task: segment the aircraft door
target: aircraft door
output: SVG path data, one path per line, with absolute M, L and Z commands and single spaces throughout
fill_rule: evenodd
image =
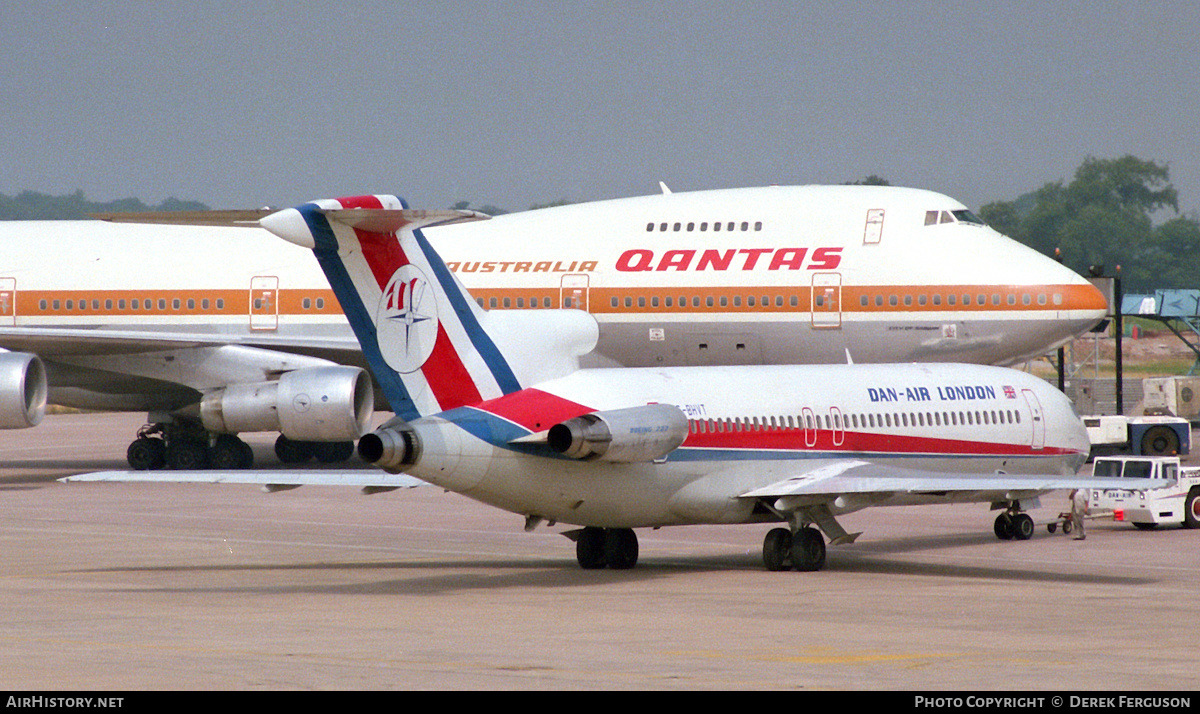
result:
M 565 309 L 573 308 L 589 311 L 589 276 L 585 274 L 567 274 L 562 276 L 560 286 L 560 306 Z
M 816 445 L 818 426 L 814 411 L 808 407 L 803 407 L 801 416 L 805 443 L 807 448 L 812 448 Z
M 843 421 L 844 418 L 838 407 L 830 407 L 830 418 L 832 422 L 832 437 L 834 446 L 840 446 L 844 443 L 845 433 L 845 425 Z
M 0 278 L 0 325 L 15 325 L 16 315 L 16 285 L 15 278 Z
M 1032 424 L 1031 445 L 1033 449 L 1040 449 L 1044 448 L 1045 442 L 1045 423 L 1043 411 L 1039 401 L 1034 391 L 1029 389 L 1023 389 L 1022 393 L 1028 406 Z
M 841 302 L 841 278 L 840 273 L 814 273 L 812 281 L 811 307 L 812 322 L 813 328 L 832 329 L 840 329 L 842 319 L 840 306 Z
M 868 245 L 879 244 L 881 240 L 884 218 L 885 209 L 870 209 L 867 213 L 864 235 L 863 244 Z
M 279 299 L 278 290 L 279 278 L 274 276 L 257 276 L 252 278 L 250 292 L 250 306 L 249 313 L 251 330 L 276 330 L 278 325 L 278 305 Z

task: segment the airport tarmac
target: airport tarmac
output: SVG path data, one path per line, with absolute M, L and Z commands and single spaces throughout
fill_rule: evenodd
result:
M 760 561 L 765 526 L 695 527 L 640 531 L 641 559 L 632 571 L 581 571 L 561 525 L 525 533 L 522 519 L 429 486 L 369 496 L 336 487 L 309 487 L 269 495 L 252 486 L 58 483 L 59 475 L 124 467 L 124 450 L 140 422 L 139 415 L 56 415 L 35 430 L 0 432 L 0 680 L 8 690 L 648 689 L 1195 690 L 1195 615 L 1200 609 L 1200 532 L 1171 527 L 1145 533 L 1115 522 L 1092 521 L 1085 542 L 1048 532 L 1042 524 L 1067 507 L 1065 493 L 1050 494 L 1033 514 L 1040 524 L 1032 541 L 1003 543 L 992 535 L 993 515 L 984 504 L 867 510 L 843 518 L 847 529 L 866 531 L 854 545 L 829 548 L 827 569 L 818 573 L 766 572 Z M 270 439 L 254 440 L 260 463 L 269 463 Z

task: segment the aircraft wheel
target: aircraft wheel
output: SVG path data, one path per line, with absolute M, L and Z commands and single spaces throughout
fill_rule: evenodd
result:
M 763 546 L 763 558 L 766 568 L 770 571 L 781 571 L 789 569 L 792 543 L 792 534 L 787 528 L 775 528 L 768 532 L 765 538 Z
M 1035 525 L 1032 517 L 1025 513 L 1019 513 L 1012 517 L 1012 521 L 1013 537 L 1018 540 L 1029 540 L 1033 536 L 1035 529 Z
M 576 556 L 580 567 L 587 570 L 604 568 L 606 564 L 605 553 L 605 534 L 604 529 L 593 527 L 585 527 L 579 535 L 576 541 Z
M 181 439 L 168 444 L 165 451 L 166 463 L 174 470 L 191 470 L 202 469 L 207 466 L 207 449 L 205 445 L 199 442 L 188 439 Z
M 274 448 L 276 455 L 283 464 L 295 464 L 302 463 L 312 458 L 314 453 L 313 442 L 294 440 L 280 434 L 275 443 Z
M 242 440 L 233 434 L 222 434 L 217 436 L 214 444 L 209 450 L 209 461 L 213 468 L 224 470 L 246 469 L 251 467 L 253 463 L 253 450 Z
M 798 571 L 809 572 L 817 571 L 823 568 L 826 555 L 826 549 L 823 537 L 815 528 L 806 527 L 799 530 L 792 536 L 791 559 L 793 568 Z
M 162 468 L 165 464 L 165 444 L 161 439 L 140 437 L 131 443 L 127 450 L 127 460 L 131 468 L 135 470 L 153 470 Z
M 1007 513 L 1002 513 L 996 517 L 994 524 L 994 532 L 997 537 L 1002 540 L 1011 540 L 1014 536 L 1014 528 L 1012 516 Z
M 355 449 L 355 445 L 353 441 L 344 441 L 340 442 L 313 442 L 312 447 L 313 453 L 317 460 L 322 463 L 339 463 L 348 460 L 353 454 Z
M 1193 529 L 1200 528 L 1200 489 L 1195 488 L 1190 491 L 1185 500 L 1184 513 L 1184 527 Z
M 1145 455 L 1170 455 L 1178 453 L 1180 445 L 1179 438 L 1175 431 L 1165 426 L 1155 426 L 1146 431 L 1141 442 L 1141 453 Z
M 614 529 L 605 529 L 604 540 L 604 551 L 605 561 L 609 568 L 621 570 L 633 568 L 636 564 L 639 554 L 637 537 L 632 529 Z

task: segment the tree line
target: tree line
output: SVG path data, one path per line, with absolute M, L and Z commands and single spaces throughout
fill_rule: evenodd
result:
M 104 202 L 97 202 L 86 199 L 82 191 L 78 190 L 71 194 L 58 196 L 29 191 L 24 191 L 14 196 L 0 194 L 0 220 L 83 220 L 93 213 L 162 211 L 186 211 L 209 210 L 208 206 L 199 202 L 168 198 L 156 205 L 148 205 L 135 198 L 127 198 Z

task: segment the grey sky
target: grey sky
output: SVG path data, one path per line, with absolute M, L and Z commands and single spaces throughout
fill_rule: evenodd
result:
M 289 205 L 315 198 L 362 193 L 397 193 L 418 207 L 441 208 L 461 199 L 516 210 L 556 199 L 591 200 L 656 192 L 660 179 L 676 191 L 765 184 L 838 183 L 878 174 L 895 183 L 943 191 L 974 207 L 1069 177 L 1084 158 L 1130 154 L 1168 164 L 1184 210 L 1200 208 L 1200 99 L 1200 2 L 1164 2 L 496 2 L 191 2 L 6 3 L 0 11 L 0 135 L 4 136 L 0 193 L 83 191 L 95 201 L 134 196 L 153 203 L 169 196 L 203 201 L 216 208 Z

